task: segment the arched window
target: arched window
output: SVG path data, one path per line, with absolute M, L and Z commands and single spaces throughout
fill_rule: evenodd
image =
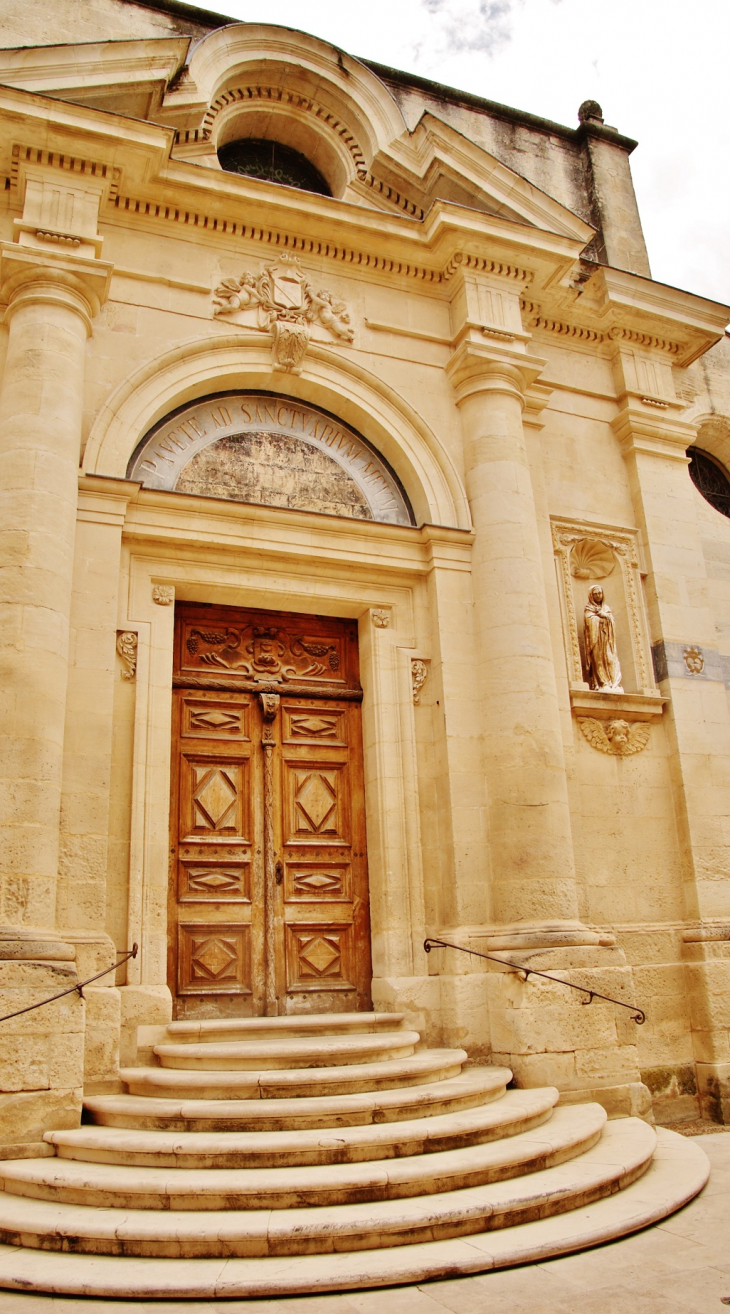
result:
M 690 459 L 689 473 L 695 486 L 708 503 L 724 515 L 730 518 L 730 477 L 725 469 L 716 459 L 700 448 L 691 447 L 686 450 Z
M 218 150 L 218 158 L 222 168 L 226 171 L 264 180 L 328 196 L 332 195 L 331 189 L 323 176 L 305 156 L 293 148 L 273 140 L 250 137 L 229 142 Z

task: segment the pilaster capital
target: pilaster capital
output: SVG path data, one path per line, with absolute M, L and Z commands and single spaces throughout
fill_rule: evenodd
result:
M 635 452 L 687 463 L 686 449 L 696 441 L 696 429 L 693 425 L 679 419 L 673 414 L 660 413 L 654 414 L 648 413 L 639 403 L 627 402 L 611 422 L 611 426 L 619 442 L 624 457 Z
M 59 305 L 76 312 L 86 325 L 87 332 L 91 332 L 91 323 L 108 297 L 113 267 L 111 263 L 63 252 L 43 251 L 6 242 L 0 244 L 0 300 L 6 303 L 6 322 L 19 307 L 30 303 Z
M 549 395 L 544 388 L 538 388 L 532 398 L 533 388 L 546 363 L 543 359 L 518 350 L 511 350 L 483 342 L 463 338 L 454 350 L 446 367 L 446 371 L 455 393 L 456 403 L 460 405 L 473 396 L 481 394 L 505 394 L 513 396 L 523 408 L 528 407 L 528 396 L 533 404 L 527 409 L 540 410 Z

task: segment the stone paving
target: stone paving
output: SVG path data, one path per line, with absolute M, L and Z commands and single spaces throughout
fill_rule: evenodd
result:
M 730 1136 L 719 1133 L 698 1138 L 714 1166 L 709 1184 L 695 1201 L 659 1225 L 631 1237 L 584 1253 L 532 1266 L 416 1286 L 322 1296 L 264 1300 L 199 1301 L 187 1302 L 98 1300 L 0 1292 L 0 1314 L 136 1314 L 260 1314 L 559 1314 L 681 1314 L 721 1314 L 724 1296 L 730 1300 Z

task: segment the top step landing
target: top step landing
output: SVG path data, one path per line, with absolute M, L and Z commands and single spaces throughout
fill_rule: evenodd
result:
M 230 1019 L 172 1021 L 167 1028 L 168 1034 L 178 1042 L 187 1043 L 233 1040 L 323 1036 L 336 1036 L 397 1030 L 402 1026 L 404 1015 L 400 1013 L 358 1013 L 295 1015 Z

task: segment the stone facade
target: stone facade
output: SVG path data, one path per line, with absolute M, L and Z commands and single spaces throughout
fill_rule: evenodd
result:
M 0 847 L 0 997 L 7 1013 L 101 971 L 136 941 L 138 956 L 84 992 L 6 1024 L 0 1079 L 8 1143 L 38 1142 L 41 1124 L 72 1125 L 86 1090 L 117 1090 L 119 1066 L 149 1048 L 173 1008 L 166 972 L 172 644 L 176 600 L 349 618 L 359 623 L 375 1007 L 404 1011 L 429 1042 L 464 1045 L 474 1058 L 511 1066 L 519 1085 L 557 1084 L 564 1100 L 600 1099 L 613 1114 L 730 1116 L 730 523 L 692 484 L 685 451 L 694 445 L 730 469 L 730 370 L 725 307 L 651 281 L 628 165 L 633 142 L 604 124 L 599 107 L 587 103 L 574 130 L 359 62 L 300 32 L 186 16 L 175 4 L 104 0 L 84 5 L 5 3 L 0 68 L 2 167 L 0 294 L 5 307 L 0 432 L 3 843 Z M 243 138 L 275 140 L 303 154 L 325 178 L 331 197 L 221 170 L 217 148 Z M 621 679 L 609 687 L 593 676 L 583 615 L 596 588 L 611 615 Z M 424 953 L 426 934 L 512 960 L 645 1010 L 642 1027 L 623 1008 L 446 948 Z M 203 432 L 201 417 L 236 397 L 274 398 L 284 414 Z

